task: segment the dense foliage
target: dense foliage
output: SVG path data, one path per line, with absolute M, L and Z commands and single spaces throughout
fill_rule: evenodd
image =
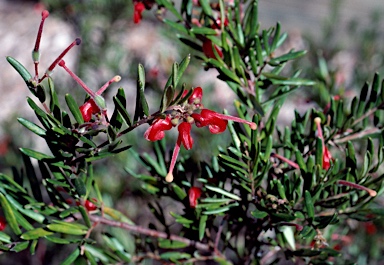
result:
M 137 68 L 136 101 L 130 102 L 125 88 L 119 88 L 109 101 L 102 96 L 107 87 L 121 80 L 116 75 L 95 93 L 64 63 L 65 55 L 82 43 L 78 37 L 43 73 L 39 73 L 40 40 L 44 41 L 43 26 L 50 13 L 43 11 L 41 24 L 33 51 L 34 76 L 14 57 L 7 57 L 8 62 L 19 73 L 32 94 L 27 102 L 36 115 L 38 123 L 19 117 L 18 122 L 46 142 L 49 150 L 43 153 L 27 148 L 20 148 L 25 170 L 14 170 L 14 176 L 0 174 L 0 203 L 5 219 L 1 219 L 0 248 L 6 252 L 19 252 L 28 249 L 33 256 L 42 241 L 53 249 L 59 245 L 66 245 L 71 252 L 61 260 L 62 264 L 114 264 L 118 263 L 207 264 L 274 264 L 288 260 L 311 264 L 332 264 L 349 258 L 339 251 L 344 227 L 351 220 L 368 221 L 384 213 L 381 208 L 372 206 L 372 200 L 383 192 L 384 130 L 384 82 L 377 73 L 350 102 L 339 95 L 332 95 L 324 77 L 328 74 L 324 67 L 315 81 L 305 78 L 298 69 L 286 69 L 289 62 L 305 56 L 306 52 L 291 50 L 285 53 L 281 48 L 287 38 L 279 23 L 268 29 L 259 28 L 257 0 L 226 2 L 183 0 L 179 9 L 169 0 L 133 2 L 133 21 L 140 24 L 146 9 L 156 9 L 157 18 L 176 33 L 179 40 L 191 48 L 195 61 L 188 55 L 178 63 L 173 64 L 168 80 L 163 88 L 159 106 L 150 105 L 146 93 L 146 71 L 140 63 Z M 147 201 L 140 206 L 151 211 L 151 219 L 144 224 L 130 220 L 129 211 L 120 209 L 101 188 L 99 178 L 93 169 L 102 167 L 100 160 L 111 160 L 129 149 L 136 161 L 127 163 L 126 172 L 140 188 L 135 188 Z M 208 99 L 204 95 L 204 84 L 182 84 L 189 63 L 216 71 L 219 78 L 234 91 L 234 114 L 230 115 L 228 111 L 208 108 Z M 296 112 L 290 126 L 282 127 L 277 124 L 279 112 L 289 96 L 301 87 L 321 87 L 331 95 L 325 108 L 312 108 L 303 113 Z M 86 93 L 83 101 L 69 94 L 62 100 L 54 81 L 55 75 L 70 75 Z M 224 146 L 211 146 L 204 150 L 198 143 L 200 130 L 210 131 L 209 137 L 213 138 L 229 129 L 230 141 Z M 141 137 L 153 143 L 153 153 L 142 152 L 131 134 L 146 124 L 150 125 Z M 193 157 L 183 151 L 197 148 L 202 157 Z M 172 144 L 166 134 L 172 129 L 178 132 Z M 107 112 L 105 101 L 113 103 L 113 112 Z M 135 104 L 134 113 L 126 109 Z M 59 262 L 53 259 L 45 263 Z

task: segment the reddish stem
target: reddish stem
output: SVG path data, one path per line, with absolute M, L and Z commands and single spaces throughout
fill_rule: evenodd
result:
M 351 187 L 356 189 L 363 190 L 367 192 L 368 192 L 371 197 L 375 197 L 377 194 L 377 192 L 371 189 L 361 185 L 347 181 L 343 180 L 341 180 L 337 181 L 338 184 Z

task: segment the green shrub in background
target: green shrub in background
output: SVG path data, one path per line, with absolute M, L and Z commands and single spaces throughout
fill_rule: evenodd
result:
M 24 171 L 14 170 L 14 176 L 0 174 L 0 201 L 6 227 L 0 234 L 1 248 L 9 258 L 17 258 L 13 252 L 36 254 L 41 246 L 47 246 L 49 251 L 61 248 L 71 252 L 60 259 L 42 260 L 46 264 L 200 264 L 281 264 L 288 262 L 315 264 L 339 264 L 354 257 L 343 251 L 339 252 L 351 237 L 346 234 L 352 220 L 369 221 L 384 214 L 382 209 L 371 201 L 382 193 L 384 149 L 383 118 L 384 82 L 376 73 L 371 83 L 367 83 L 349 105 L 340 97 L 332 97 L 325 109 L 309 109 L 303 114 L 296 112 L 290 126 L 282 128 L 276 125 L 280 109 L 290 94 L 301 87 L 320 84 L 301 76 L 301 70 L 283 71 L 289 62 L 305 56 L 306 52 L 292 50 L 283 54 L 278 50 L 287 38 L 278 22 L 274 28 L 261 29 L 258 20 L 258 1 L 235 2 L 182 1 L 180 8 L 167 0 L 155 2 L 134 2 L 133 20 L 139 24 L 146 9 L 156 9 L 157 18 L 176 33 L 179 40 L 191 48 L 196 61 L 188 55 L 178 63 L 174 63 L 157 106 L 148 104 L 146 92 L 146 72 L 142 64 L 137 67 L 136 101 L 128 101 L 127 93 L 132 93 L 133 89 L 119 88 L 112 98 L 113 110 L 107 114 L 103 92 L 108 86 L 121 79 L 117 75 L 95 92 L 64 64 L 65 54 L 82 42 L 78 38 L 55 60 L 45 73 L 39 73 L 38 55 L 41 29 L 32 53 L 35 69 L 33 75 L 13 57 L 7 57 L 8 62 L 18 71 L 33 95 L 27 101 L 39 120 L 38 124 L 22 118 L 17 119 L 24 127 L 45 140 L 51 152 L 47 154 L 27 148 L 20 148 L 24 163 Z M 122 185 L 130 192 L 138 192 L 146 201 L 139 206 L 152 212 L 145 222 L 130 219 L 130 209 L 122 209 L 100 183 L 106 179 L 115 180 L 115 170 L 97 162 L 113 159 L 129 149 L 134 160 L 127 163 L 125 169 L 133 187 Z M 217 70 L 219 79 L 225 82 L 235 93 L 234 108 L 236 115 L 226 111 L 205 107 L 204 84 L 182 84 L 188 64 Z M 84 101 L 67 94 L 63 103 L 53 81 L 56 74 L 70 75 L 86 92 Z M 220 146 L 199 146 L 197 132 L 207 130 L 211 139 L 228 129 L 231 141 Z M 149 124 L 142 138 L 153 142 L 153 153 L 142 152 L 132 134 L 145 124 Z M 165 137 L 171 129 L 177 132 L 171 144 L 172 135 Z M 185 150 L 194 149 L 199 157 L 193 157 Z M 49 14 L 45 10 L 42 14 L 42 25 Z M 133 114 L 126 109 L 135 104 Z M 96 171 L 102 169 L 103 177 Z

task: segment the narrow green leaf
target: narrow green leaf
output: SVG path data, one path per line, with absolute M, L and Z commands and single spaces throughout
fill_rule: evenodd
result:
M 200 241 L 204 238 L 206 225 L 208 217 L 207 215 L 203 215 L 200 217 L 199 224 L 199 239 Z
M 113 98 L 113 102 L 114 100 L 115 107 L 114 111 L 110 120 L 110 123 L 114 128 L 119 129 L 122 127 L 123 119 L 123 114 L 120 112 L 124 112 L 124 115 L 126 115 L 129 117 L 128 113 L 126 109 L 126 98 L 125 93 L 123 88 L 119 88 L 117 94 Z M 130 126 L 130 123 L 127 123 L 128 126 Z M 126 117 L 124 117 L 124 122 L 126 119 Z M 119 104 L 120 102 L 120 106 L 118 106 Z
M 280 38 L 280 34 L 281 26 L 279 22 L 277 22 L 275 30 L 275 32 L 271 46 L 271 52 L 274 52 L 278 46 L 277 45 Z
M 113 97 L 113 101 L 117 110 L 120 114 L 126 124 L 130 127 L 132 123 L 129 115 L 126 109 L 121 101 L 117 97 Z
M 189 245 L 184 242 L 182 242 L 166 239 L 159 239 L 159 247 L 167 249 L 176 249 L 183 248 L 188 246 Z
M 308 217 L 311 223 L 314 219 L 315 211 L 314 206 L 310 192 L 307 189 L 305 192 L 305 198 L 304 196 L 305 201 L 305 205 L 307 212 Z
M 85 227 L 82 225 L 71 223 L 72 224 L 66 223 L 57 223 L 55 224 L 51 224 L 47 225 L 47 228 L 52 231 L 61 233 L 65 234 L 76 235 L 83 235 L 87 233 L 87 230 L 83 228 Z
M 275 65 L 283 63 L 288 61 L 297 59 L 303 56 L 307 53 L 306 51 L 302 51 L 292 52 L 292 51 L 288 53 L 272 59 L 269 62 L 273 65 Z
M 46 135 L 46 131 L 34 123 L 27 120 L 23 118 L 18 118 L 17 120 L 25 127 L 29 130 L 36 134 L 37 135 L 43 137 Z
M 23 152 L 22 157 L 24 162 L 26 173 L 27 176 L 30 183 L 30 186 L 32 190 L 32 192 L 34 196 L 37 201 L 41 202 L 43 201 L 42 194 L 40 188 L 40 183 L 37 178 L 33 165 L 32 165 L 30 157 L 24 153 Z
M 89 229 L 90 227 L 91 229 L 92 225 L 90 221 L 90 218 L 89 218 L 87 210 L 81 205 L 79 205 L 79 210 L 81 214 L 85 224 Z
M 66 102 L 71 112 L 77 123 L 82 124 L 84 123 L 84 120 L 80 111 L 79 107 L 74 99 L 70 94 L 66 94 L 65 97 Z
M 77 259 L 80 254 L 80 252 L 79 248 L 77 248 L 60 264 L 63 265 L 69 265 L 73 264 L 76 259 Z
M 45 230 L 42 228 L 35 228 L 37 229 L 30 230 L 22 234 L 20 237 L 25 240 L 30 240 L 37 239 L 41 237 L 46 237 L 44 236 L 52 235 L 53 233 L 53 232 Z
M 180 14 L 176 9 L 174 6 L 173 2 L 166 0 L 156 0 L 156 1 L 160 6 L 164 6 L 166 10 L 170 11 L 178 20 L 183 21 L 183 17 Z
M 38 160 L 49 159 L 53 159 L 53 157 L 47 155 L 30 149 L 26 148 L 20 148 L 19 150 L 24 154 L 32 158 L 34 158 Z
M 236 195 L 226 191 L 218 187 L 210 186 L 211 185 L 206 185 L 205 187 L 210 190 L 221 194 L 229 198 L 239 201 L 241 201 L 241 198 L 240 197 Z
M 4 213 L 6 220 L 12 230 L 16 235 L 20 235 L 21 233 L 18 223 L 16 219 L 12 208 L 6 199 L 3 193 L 0 192 L 0 201 L 1 207 Z
M 183 24 L 172 21 L 168 19 L 163 19 L 163 22 L 168 25 L 180 32 L 182 34 L 188 35 L 189 33 L 187 29 L 185 28 Z M 165 1 L 167 0 L 163 0 Z
M 30 242 L 27 241 L 23 242 L 19 242 L 11 248 L 11 251 L 18 252 L 20 252 L 24 250 L 28 247 L 29 243 Z
M 217 35 L 217 31 L 214 29 L 206 27 L 199 27 L 195 26 L 190 29 L 190 31 L 191 33 L 203 35 Z
M 136 105 L 134 117 L 134 121 L 137 121 L 145 116 L 148 116 L 149 114 L 148 104 L 146 100 L 144 92 L 145 86 L 145 71 L 143 65 L 139 64 L 138 67 L 137 91 L 136 101 Z M 168 0 L 164 0 L 165 3 Z
M 11 56 L 7 56 L 6 58 L 7 60 L 16 71 L 18 72 L 25 82 L 29 82 L 31 80 L 32 76 L 24 66 L 18 61 L 12 57 Z
M 11 237 L 7 234 L 3 232 L 0 231 L 0 241 L 6 243 L 11 243 Z
M 175 91 L 173 86 L 168 86 L 164 91 L 162 96 L 160 108 L 160 112 L 164 112 L 170 105 L 172 103 Z
M 209 16 L 212 16 L 212 10 L 210 6 L 210 2 L 207 0 L 199 0 L 199 2 L 202 8 L 204 13 Z

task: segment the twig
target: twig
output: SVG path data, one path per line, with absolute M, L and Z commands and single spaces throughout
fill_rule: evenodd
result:
M 118 227 L 136 233 L 158 238 L 168 239 L 184 243 L 189 246 L 195 247 L 196 249 L 205 251 L 209 251 L 210 247 L 206 244 L 194 241 L 180 236 L 169 234 L 155 230 L 150 229 L 122 222 L 111 220 L 104 217 L 99 216 L 95 215 L 89 215 L 90 220 L 93 222 L 98 222 L 98 223 L 114 227 Z M 81 214 L 75 214 L 74 216 L 79 219 L 81 218 Z

